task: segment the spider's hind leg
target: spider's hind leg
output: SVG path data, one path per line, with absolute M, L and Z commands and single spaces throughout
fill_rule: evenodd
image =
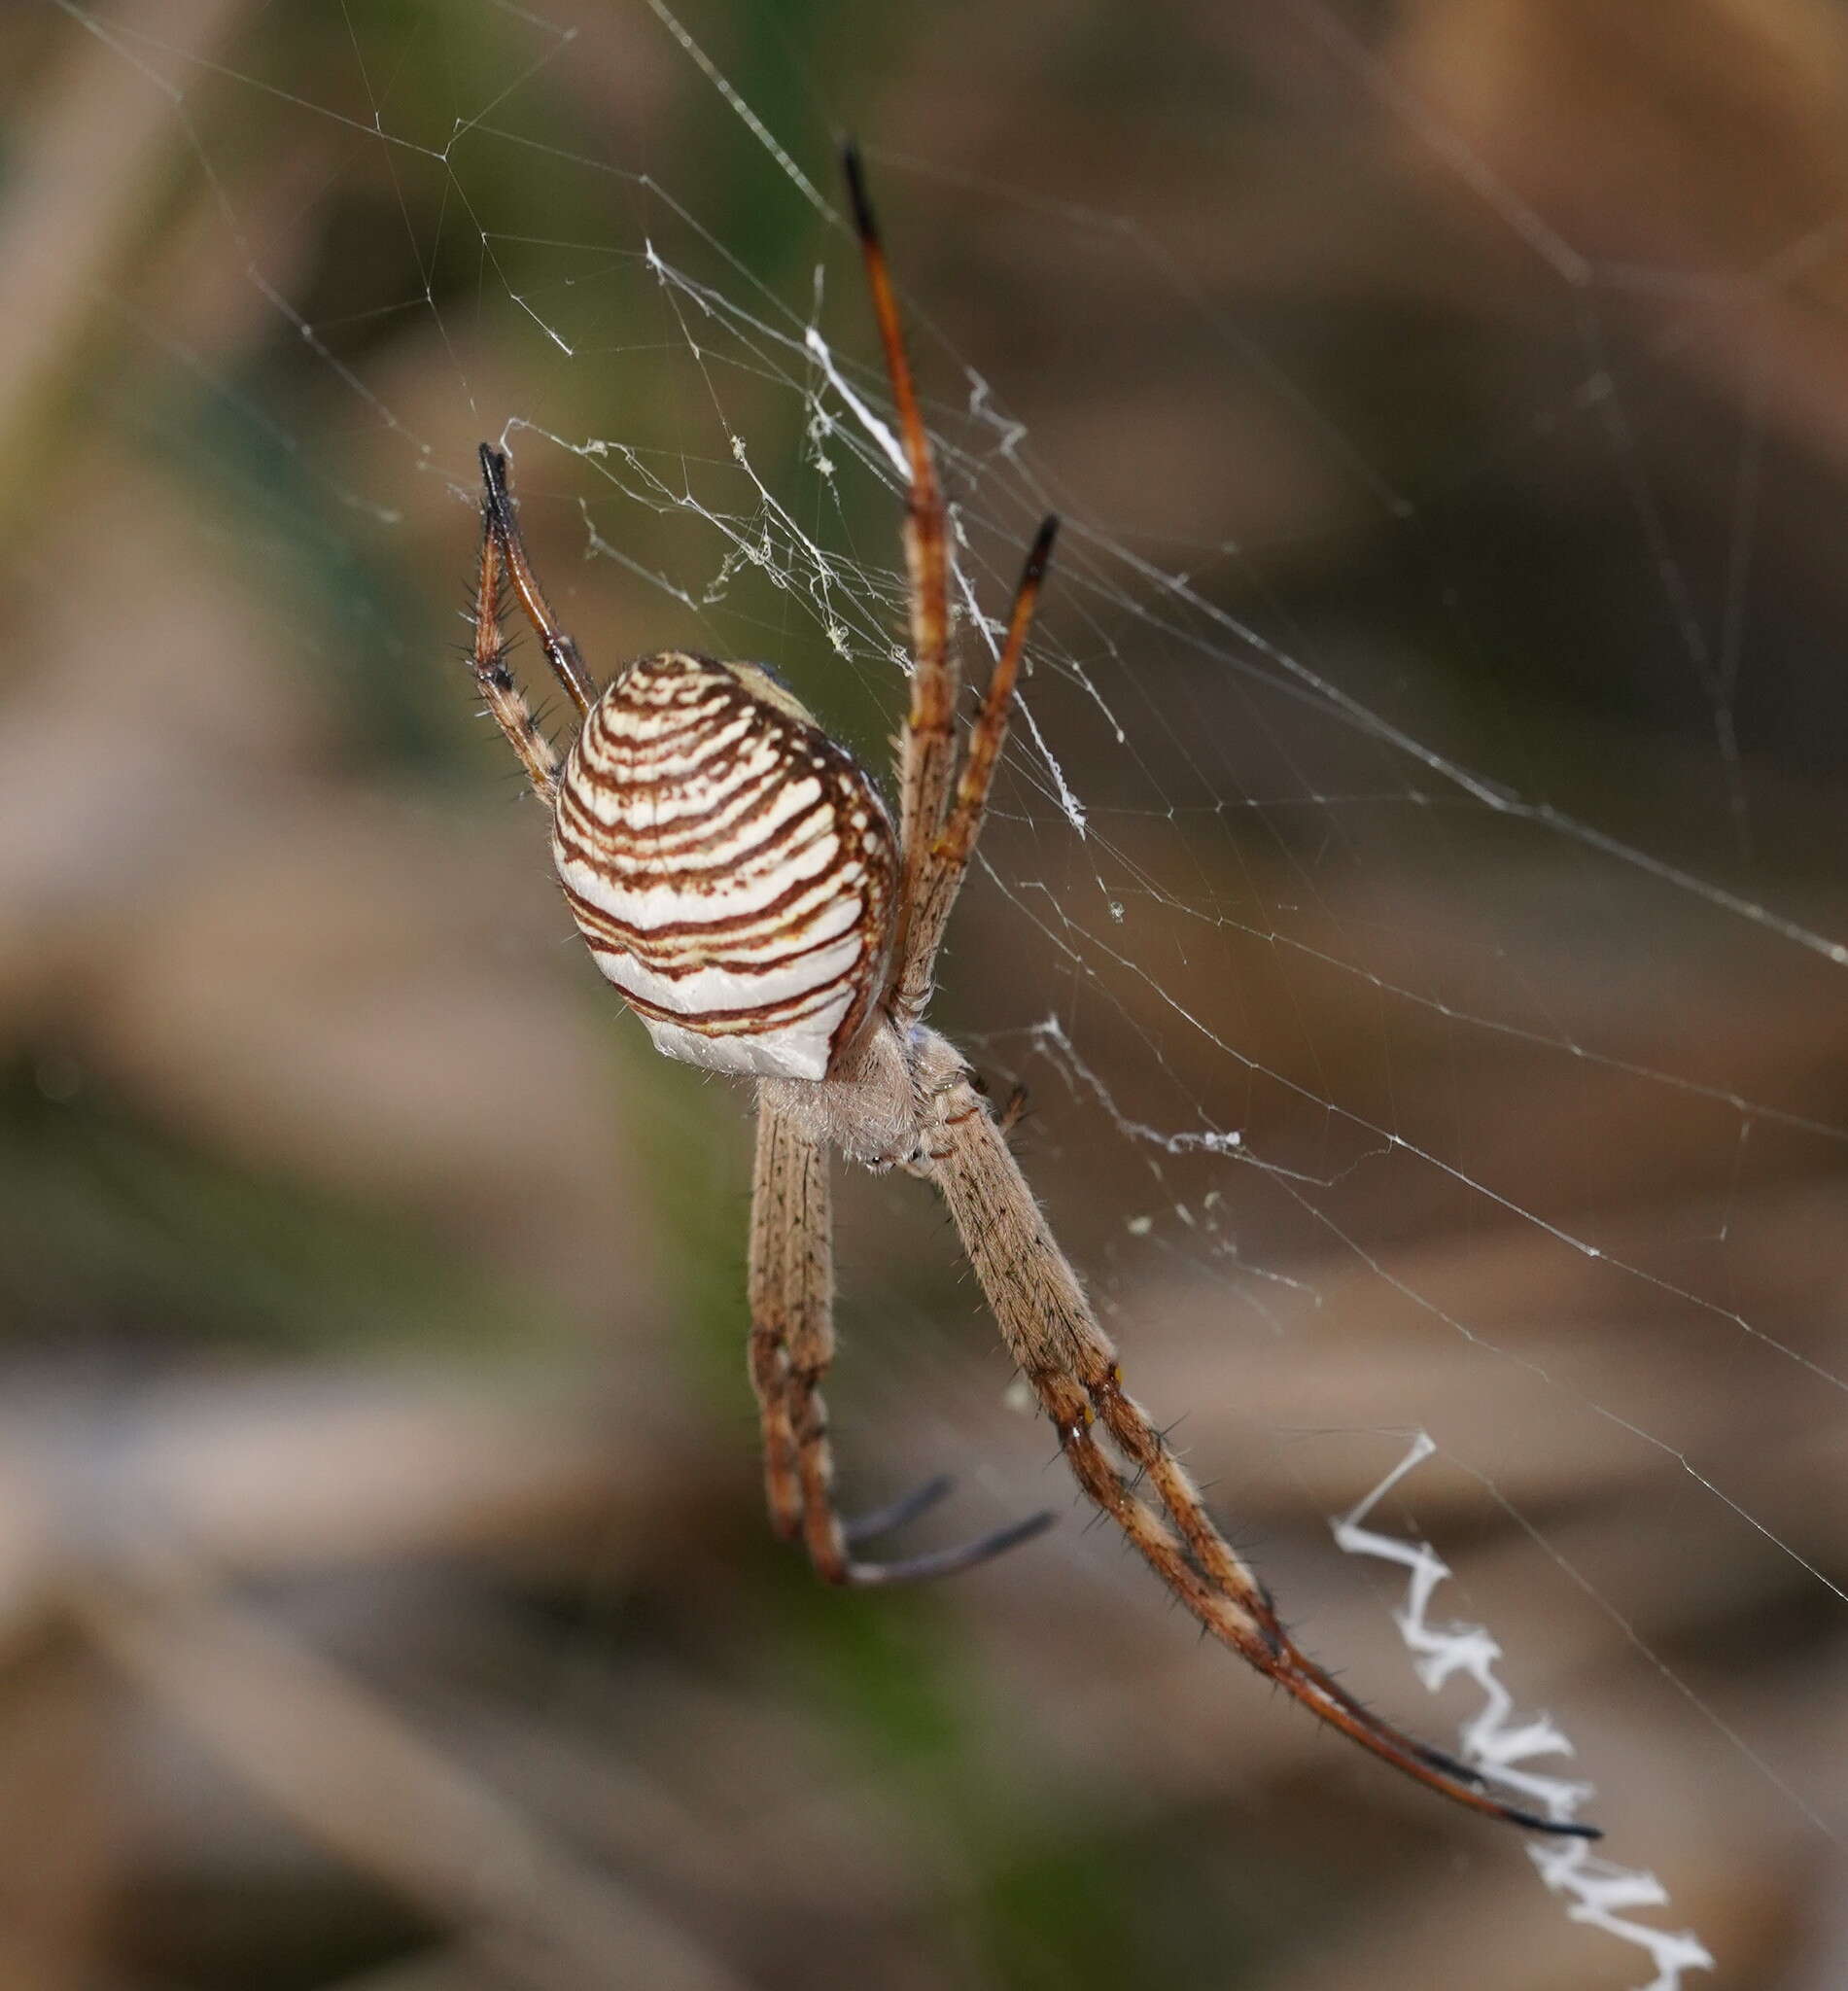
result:
M 946 1498 L 954 1488 L 954 1482 L 949 1475 L 937 1475 L 894 1501 L 843 1522 L 843 1534 L 850 1547 L 855 1547 L 900 1529 Z
M 833 1358 L 831 1220 L 825 1144 L 783 1108 L 768 1086 L 761 1090 L 750 1252 L 751 1372 L 762 1417 L 767 1496 L 773 1524 L 785 1538 L 802 1537 L 818 1575 L 831 1584 L 869 1588 L 949 1575 L 976 1565 L 1041 1532 L 1053 1519 L 1044 1512 L 963 1545 L 889 1562 L 859 1561 L 852 1553 L 858 1545 L 907 1524 L 948 1493 L 951 1482 L 941 1477 L 857 1520 L 845 1519 L 836 1509 L 825 1406 L 819 1387 Z
M 1369 1709 L 1298 1648 L 1280 1622 L 1270 1593 L 1223 1536 L 1166 1438 L 1126 1389 L 1116 1354 L 987 1107 L 964 1075 L 935 1092 L 937 1126 L 930 1154 L 933 1170 L 1007 1344 L 1056 1429 L 1066 1463 L 1089 1498 L 1117 1523 L 1168 1589 L 1206 1630 L 1330 1726 L 1383 1761 L 1461 1805 L 1533 1831 L 1595 1838 L 1596 1828 L 1529 1813 L 1495 1795 L 1483 1773 L 1400 1730 Z M 939 1038 L 926 1049 L 925 1060 L 955 1073 L 957 1054 Z

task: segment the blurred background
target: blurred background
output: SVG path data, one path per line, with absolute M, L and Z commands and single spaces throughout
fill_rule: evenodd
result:
M 843 1357 L 828 1392 L 848 1502 L 871 1507 L 938 1469 L 959 1483 L 918 1547 L 1052 1504 L 1061 1527 L 999 1566 L 914 1594 L 834 1596 L 763 1525 L 741 1306 L 750 1099 L 652 1054 L 571 936 L 530 804 L 460 660 L 476 542 L 474 445 L 509 447 L 532 555 L 597 674 L 668 645 L 770 660 L 876 766 L 903 700 L 893 472 L 844 393 L 885 402 L 832 162 L 844 130 L 865 143 L 958 513 L 970 598 L 997 616 L 1032 518 L 1056 504 L 1068 527 L 981 867 L 954 926 L 938 1015 L 998 1089 L 1029 1088 L 1021 1150 L 1129 1365 L 1310 1649 L 1397 1721 L 1447 1741 L 1476 1698 L 1422 1691 L 1393 1622 L 1403 1579 L 1328 1533 L 1427 1430 L 1438 1448 L 1373 1516 L 1453 1569 L 1431 1615 L 1491 1627 L 1514 1703 L 1569 1733 L 1614 1865 L 1660 1879 L 1639 1924 L 1698 1935 L 1725 1985 L 1817 1991 L 1848 1979 L 1848 1536 L 1844 759 L 1848 716 L 1848 18 L 1823 0 L 1423 0 L 914 7 L 102 0 L 0 15 L 0 1981 L 49 1991 L 494 1991 L 513 1987 L 1672 1987 L 1642 1942 L 1566 1918 L 1518 1840 L 1386 1774 L 1195 1637 L 1111 1536 L 1089 1526 L 920 1185 L 840 1181 Z

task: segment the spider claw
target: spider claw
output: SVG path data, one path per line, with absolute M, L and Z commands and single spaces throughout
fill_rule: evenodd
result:
M 953 1489 L 954 1482 L 949 1475 L 937 1475 L 894 1501 L 843 1523 L 843 1536 L 851 1547 L 897 1530 L 943 1500 Z
M 1468 1806 L 1525 1830 L 1590 1840 L 1603 1838 L 1602 1829 L 1589 1824 L 1542 1816 L 1502 1799 L 1492 1779 L 1481 1768 L 1392 1727 L 1291 1645 L 1278 1626 L 1282 1646 L 1273 1664 L 1256 1661 L 1275 1682 L 1337 1729 L 1428 1786 Z
M 1499 1815 L 1507 1822 L 1522 1829 L 1562 1836 L 1576 1837 L 1587 1841 L 1598 1841 L 1605 1835 L 1602 1828 L 1586 1823 L 1547 1818 L 1513 1806 L 1503 1806 Z
M 1494 1784 L 1481 1769 L 1430 1744 L 1413 1741 L 1411 1752 L 1431 1768 L 1495 1800 L 1498 1815 L 1518 1828 L 1596 1841 L 1604 1836 L 1602 1829 L 1591 1824 L 1545 1817 L 1496 1799 Z
M 1056 1517 L 1044 1510 L 1015 1523 L 964 1544 L 890 1563 L 850 1563 L 845 1580 L 853 1587 L 875 1587 L 928 1580 L 958 1574 L 998 1555 L 1047 1530 Z

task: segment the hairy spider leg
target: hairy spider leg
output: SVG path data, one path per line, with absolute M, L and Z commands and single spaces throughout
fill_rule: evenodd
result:
M 1005 744 L 1015 685 L 1042 582 L 1058 530 L 1057 518 L 1044 519 L 1028 553 L 1010 613 L 1008 628 L 980 709 L 969 732 L 966 752 L 948 813 L 918 886 L 919 899 L 909 908 L 908 962 L 901 965 L 889 1008 L 902 1029 L 916 1021 L 929 997 L 936 957 L 985 820 L 994 776 Z
M 587 715 L 596 694 L 574 639 L 560 625 L 532 570 L 522 542 L 506 478 L 506 455 L 483 443 L 479 451 L 486 494 L 484 509 L 489 528 L 499 542 L 511 583 L 527 617 L 539 635 L 550 666 L 581 718 Z
M 470 661 L 487 708 L 519 758 L 538 796 L 549 806 L 556 796 L 560 762 L 554 749 L 540 729 L 506 662 L 507 645 L 503 632 L 502 572 L 506 541 L 496 516 L 506 513 L 505 461 L 483 444 L 480 453 L 486 487 L 479 573 L 472 610 L 473 637 Z
M 923 419 L 896 299 L 856 146 L 850 142 L 843 151 L 843 164 L 909 472 L 904 542 L 910 581 L 913 674 L 900 760 L 902 878 L 890 1006 L 901 1028 L 920 1018 L 928 1001 L 934 961 L 985 812 L 989 785 L 1004 740 L 1010 701 L 1035 601 L 1058 526 L 1050 517 L 1039 527 L 1015 597 L 1009 631 L 970 737 L 959 781 L 956 710 L 960 681 L 959 662 L 950 638 L 948 517 L 930 440 Z
M 1054 1518 L 1043 1512 L 961 1545 L 892 1562 L 861 1561 L 849 1553 L 856 1544 L 903 1525 L 949 1491 L 949 1480 L 936 1478 L 906 1497 L 856 1521 L 844 1520 L 835 1504 L 826 1411 L 819 1386 L 834 1357 L 831 1212 L 826 1143 L 795 1121 L 767 1085 L 760 1092 L 749 1262 L 751 1376 L 760 1407 L 767 1500 L 774 1528 L 787 1540 L 801 1536 L 817 1573 L 827 1583 L 861 1588 L 951 1576 L 991 1558 L 1045 1530 Z
M 1304 1655 L 1287 1634 L 1264 1587 L 1225 1541 L 1177 1457 L 1124 1386 L 1116 1349 L 1098 1323 L 999 1129 L 953 1049 L 937 1038 L 945 1078 L 935 1095 L 936 1129 L 926 1159 L 1008 1346 L 1056 1428 L 1064 1457 L 1083 1490 L 1118 1525 L 1167 1587 L 1209 1632 L 1328 1724 L 1412 1777 L 1462 1805 L 1531 1830 L 1590 1838 L 1601 1836 L 1595 1827 L 1542 1818 L 1490 1796 L 1481 1775 L 1453 1758 L 1406 1735 L 1365 1707 Z M 1155 1489 L 1167 1518 L 1139 1494 L 1098 1441 L 1100 1428 L 1134 1477 Z
M 908 867 L 923 863 L 941 826 L 953 785 L 956 754 L 955 724 L 960 667 L 950 640 L 947 514 L 930 441 L 922 414 L 894 293 L 856 147 L 851 141 L 843 150 L 843 165 L 909 473 L 904 540 L 908 575 L 913 661 L 911 695 L 903 751 L 904 804 L 900 827 Z

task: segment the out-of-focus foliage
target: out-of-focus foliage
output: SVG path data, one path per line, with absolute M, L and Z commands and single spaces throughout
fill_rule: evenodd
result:
M 257 7 L 240 0 L 10 9 L 0 20 L 0 1979 L 41 1991 L 509 1986 L 1621 1987 L 1636 1958 L 1566 1924 L 1515 1843 L 1350 1760 L 1215 1655 L 1077 1517 L 1007 1565 L 924 1596 L 823 1594 L 758 1514 L 741 1292 L 747 1101 L 659 1064 L 568 943 L 526 807 L 456 658 L 472 444 L 517 413 L 558 435 L 623 434 L 673 450 L 660 325 L 622 323 L 600 245 L 634 251 L 644 172 L 685 205 L 749 280 L 804 308 L 810 267 L 839 249 L 646 5 Z M 1724 703 L 1752 781 L 1750 887 L 1839 930 L 1848 331 L 1838 239 L 1848 210 L 1848 28 L 1808 0 L 1410 0 L 1376 9 L 705 6 L 683 16 L 752 110 L 819 182 L 835 125 L 870 142 L 908 296 L 1029 422 L 1063 501 L 1212 595 L 1409 681 L 1434 740 L 1518 740 L 1536 793 L 1723 883 L 1746 870 L 1698 737 L 1712 704 L 1674 618 L 1714 621 L 1748 549 L 1753 660 Z M 1728 1494 L 1813 1565 L 1848 1568 L 1838 1393 L 1795 1364 L 1744 1396 L 1676 1314 L 1561 1263 L 1480 1198 L 1353 1170 L 1338 1234 L 1286 1205 L 1239 1220 L 1286 1311 L 1228 1330 L 1229 1288 L 1125 1253 L 1126 1223 L 1152 1196 L 1093 1099 L 1029 1069 L 1027 1153 L 1095 1287 L 1313 1645 L 1413 1723 L 1384 1593 L 1337 1596 L 1322 1518 L 1384 1469 L 1390 1441 L 1457 1403 L 1496 1464 L 1420 1482 L 1413 1530 L 1469 1558 L 1468 1611 L 1495 1624 L 1525 1699 L 1564 1715 L 1604 1799 L 1725 1964 L 1723 1982 L 1819 1988 L 1848 1976 L 1839 1850 L 1660 1681 L 1631 1640 L 1782 1757 L 1848 1763 L 1840 1597 L 1788 1557 L 1739 1547 L 1661 1565 L 1713 1510 L 1680 1457 L 1725 1457 Z M 1501 969 L 1530 989 L 1554 1042 L 1594 1017 L 1614 1058 L 1838 1124 L 1848 1110 L 1838 974 L 1757 946 L 1721 970 L 1691 930 L 1684 956 L 1625 952 L 1630 907 L 1520 867 L 1478 821 L 1467 836 L 1385 828 L 1377 862 L 1325 883 L 1330 958 L 1364 931 L 1369 975 L 1319 975 L 1256 937 L 1236 996 L 1237 1068 L 1203 1035 L 1162 1033 L 1166 1076 L 1283 1153 L 1330 1167 L 1301 1092 L 1446 1130 L 1514 1203 L 1650 1262 L 1665 1280 L 1745 1210 L 1730 1304 L 1840 1371 L 1840 1172 L 1756 1128 L 1744 1192 L 1710 1100 L 1632 1083 L 1615 1063 L 1563 1093 L 1515 1033 L 1463 1040 L 1434 1011 L 1394 1012 L 1384 1051 L 1377 990 L 1414 980 L 1449 908 L 1526 891 L 1532 957 Z M 877 1499 L 947 1466 L 961 1477 L 957 1519 L 1039 1505 L 1059 1484 L 1051 1445 L 1003 1397 L 1006 1372 L 916 1184 L 843 1185 L 848 1355 L 830 1397 L 852 1485 Z M 1116 822 L 1152 890 L 1126 943 L 1153 976 L 1088 1015 L 1087 1054 L 1109 1077 L 1177 1012 L 1234 1012 L 1177 901 L 1289 894 L 1304 854 L 1216 813 L 1220 797 Z M 685 635 L 646 575 L 672 569 L 672 518 L 594 493 L 622 559 L 582 560 L 587 488 L 550 454 L 522 487 L 541 556 L 599 668 Z M 962 911 L 945 1007 L 958 1026 L 1013 1029 L 1083 997 L 1007 900 L 979 887 Z M 1230 736 L 1238 711 L 1206 671 L 1168 658 L 1151 699 L 1185 701 L 1188 722 L 1134 742 L 1155 788 L 1189 782 L 1188 727 Z M 1536 1408 L 1533 1364 L 1580 1377 L 1588 1401 L 1646 1376 L 1669 1446 L 1642 1465 L 1613 1420 Z M 772 477 L 802 446 L 788 397 L 727 375 L 727 414 Z M 1610 470 L 1643 463 L 1699 599 L 1653 586 L 1659 551 Z M 1104 731 L 1061 737 L 1066 774 L 1106 794 L 1120 761 Z M 1419 493 L 1416 532 L 1357 501 L 1333 435 L 1381 490 Z M 890 711 L 856 675 L 830 715 L 871 748 Z M 517 299 L 538 296 L 590 341 L 558 367 Z M 1372 1253 L 1475 1337 L 1383 1302 Z M 1603 376 L 1642 432 L 1563 418 Z M 853 524 L 868 560 L 892 559 L 895 510 Z M 1257 788 L 1287 735 L 1236 743 Z M 783 611 L 740 583 L 768 648 Z M 1134 225 L 1050 227 L 1065 205 Z

